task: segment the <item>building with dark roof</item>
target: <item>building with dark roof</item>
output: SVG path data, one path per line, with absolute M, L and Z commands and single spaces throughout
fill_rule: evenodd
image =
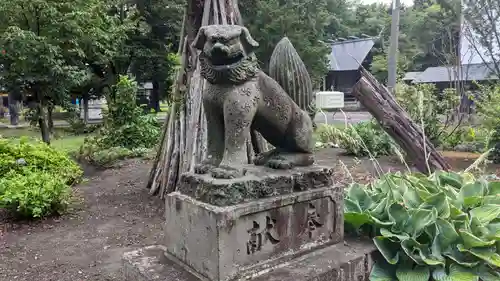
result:
M 351 37 L 348 39 L 341 39 L 330 43 L 331 48 L 331 52 L 329 56 L 329 71 L 324 82 L 324 90 L 331 90 L 343 92 L 347 101 L 353 98 L 351 94 L 353 87 L 360 78 L 360 65 L 368 69 L 369 69 L 372 61 L 373 55 L 372 50 L 375 44 L 376 38 L 372 37 L 359 38 L 355 37 Z
M 493 63 L 493 59 L 491 53 L 500 54 L 500 47 L 496 41 L 492 39 L 492 51 L 488 51 L 486 47 L 481 44 L 481 36 L 479 36 L 464 17 L 462 17 L 460 40 L 460 64 L 457 66 L 446 66 L 430 67 L 421 72 L 407 72 L 403 80 L 406 82 L 415 83 L 431 83 L 436 85 L 440 89 L 452 87 L 454 83 L 459 81 L 464 83 L 467 88 L 475 88 L 475 83 L 485 83 L 498 80 L 499 76 Z M 500 19 L 493 28 L 500 29 Z M 485 19 L 485 23 L 490 23 L 492 22 Z

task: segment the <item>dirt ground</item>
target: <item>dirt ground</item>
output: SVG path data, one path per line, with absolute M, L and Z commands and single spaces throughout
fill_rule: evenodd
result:
M 99 172 L 86 170 L 87 175 L 92 174 L 87 182 L 74 188 L 79 200 L 74 209 L 67 215 L 36 222 L 21 222 L 0 216 L 0 281 L 28 280 L 33 281 L 98 281 L 121 280 L 121 255 L 127 250 L 147 245 L 162 243 L 163 237 L 162 225 L 163 221 L 163 204 L 158 198 L 149 196 L 145 186 L 151 162 L 139 160 L 131 160 L 123 163 L 120 168 Z M 337 166 L 337 181 L 351 182 L 349 174 L 357 181 L 368 181 L 376 175 L 373 163 L 366 159 L 356 161 L 352 158 L 339 155 L 336 149 L 326 149 L 317 153 L 318 165 Z M 384 171 L 405 170 L 404 166 L 389 157 L 377 160 Z M 466 160 L 462 157 L 454 163 L 462 169 L 470 164 L 472 160 Z

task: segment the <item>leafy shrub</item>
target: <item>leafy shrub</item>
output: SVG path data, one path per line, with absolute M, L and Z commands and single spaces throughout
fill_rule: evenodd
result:
M 477 275 L 484 281 L 500 280 L 500 182 L 490 182 L 482 178 L 476 179 L 473 175 L 465 173 L 438 172 L 428 177 L 420 174 L 389 174 L 370 185 L 353 184 L 348 189 L 345 201 L 345 218 L 346 226 L 358 230 L 369 230 L 374 235 L 373 240 L 384 259 L 374 267 L 370 280 L 426 281 L 431 280 L 441 281 L 456 280 L 478 280 Z
M 71 190 L 70 186 L 76 183 L 81 179 L 82 173 L 80 167 L 63 152 L 57 150 L 42 142 L 29 141 L 26 137 L 19 140 L 0 138 L 0 207 L 13 211 L 23 217 L 32 217 L 36 218 L 64 211 L 67 206 Z
M 371 121 L 361 122 L 343 129 L 340 129 L 330 126 L 318 130 L 320 138 L 327 142 L 334 142 L 346 151 L 347 154 L 359 157 L 370 155 L 374 157 L 392 154 L 393 148 L 395 144 L 389 135 L 382 130 L 376 121 Z
M 321 147 L 326 145 L 335 146 L 339 143 L 338 137 L 344 129 L 338 127 L 334 125 L 321 124 L 316 128 L 315 133 L 317 144 L 316 146 L 320 146 Z
M 103 126 L 100 124 L 86 124 L 80 117 L 77 112 L 71 112 L 70 111 L 69 116 L 66 120 L 68 122 L 69 126 L 68 131 L 73 134 L 78 135 L 88 134 L 93 133 L 100 129 Z
M 97 144 L 91 145 L 91 140 L 86 140 L 86 145 L 81 146 L 79 154 L 80 158 L 94 165 L 102 167 L 112 167 L 118 160 L 122 160 L 130 158 L 143 157 L 147 156 L 152 150 L 151 149 L 143 148 L 130 149 L 122 147 L 112 147 L 104 149 L 99 148 Z
M 439 95 L 434 85 L 428 84 L 413 85 L 397 84 L 396 97 L 398 102 L 406 111 L 411 119 L 419 125 L 423 125 L 426 136 L 435 146 L 439 146 L 448 136 L 447 131 L 451 131 L 450 128 L 455 126 L 453 119 L 453 115 L 456 111 L 460 103 L 459 96 L 455 89 L 446 89 Z
M 121 76 L 119 82 L 115 85 L 113 97 L 108 97 L 108 111 L 105 115 L 105 119 L 104 126 L 101 128 L 96 136 L 86 138 L 84 144 L 80 149 L 78 157 L 84 159 L 94 164 L 107 166 L 112 164 L 116 160 L 143 155 L 145 151 L 147 151 L 155 146 L 158 140 L 160 133 L 160 127 L 155 117 L 144 113 L 142 109 L 136 104 L 137 83 L 126 76 Z
M 500 163 L 500 84 L 490 86 L 480 86 L 480 95 L 475 99 L 475 103 L 478 114 L 480 117 L 482 125 L 489 130 L 493 132 L 489 143 L 488 147 L 493 149 L 489 155 L 491 160 L 495 163 Z
M 448 135 L 448 137 L 443 141 L 442 146 L 444 149 L 451 150 L 467 152 L 484 152 L 488 146 L 490 138 L 491 132 L 487 129 L 483 127 L 460 127 Z

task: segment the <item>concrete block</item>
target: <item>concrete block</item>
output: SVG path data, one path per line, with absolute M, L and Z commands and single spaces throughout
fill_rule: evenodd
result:
M 368 281 L 369 274 L 372 267 L 375 248 L 369 240 L 348 240 L 344 243 L 338 243 L 306 254 L 286 262 L 275 265 L 271 267 L 245 272 L 245 274 L 234 276 L 230 281 L 286 281 L 290 280 L 297 281 Z M 172 260 L 168 258 L 167 249 L 163 246 L 151 246 L 126 253 L 123 258 L 125 281 L 207 281 L 207 278 L 193 274 Z
M 196 200 L 189 196 L 178 192 L 171 193 L 166 198 L 166 242 L 167 253 L 198 275 L 212 281 L 230 280 L 246 271 L 258 271 L 264 268 L 269 268 L 325 246 L 343 241 L 343 189 L 339 187 L 322 187 L 243 203 L 224 207 L 216 206 Z

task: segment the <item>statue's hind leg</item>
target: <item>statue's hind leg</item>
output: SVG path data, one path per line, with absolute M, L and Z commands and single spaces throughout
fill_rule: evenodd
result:
M 312 121 L 305 111 L 296 112 L 285 137 L 286 141 L 284 142 L 283 147 L 276 148 L 260 159 L 267 166 L 276 169 L 289 169 L 298 166 L 311 166 L 314 162 L 314 156 L 313 152 L 314 144 L 312 136 L 313 130 Z

